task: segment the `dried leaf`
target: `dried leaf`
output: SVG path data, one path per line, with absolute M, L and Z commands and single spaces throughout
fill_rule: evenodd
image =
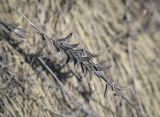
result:
M 66 50 L 70 49 L 75 48 L 79 45 L 77 44 L 70 44 L 62 42 L 59 43 L 62 48 Z
M 86 78 L 87 73 L 87 69 L 83 63 L 81 63 L 81 68 L 84 75 Z
M 106 83 L 104 94 L 104 98 L 105 97 L 108 91 L 108 84 Z
M 88 57 L 93 58 L 97 57 L 98 55 L 93 54 L 87 51 L 84 52 L 86 53 Z
M 63 42 L 67 41 L 71 38 L 73 34 L 71 32 L 67 37 L 59 39 L 58 40 L 60 43 L 62 41 Z
M 81 61 L 85 61 L 89 62 L 90 58 L 88 57 L 81 57 L 79 58 Z

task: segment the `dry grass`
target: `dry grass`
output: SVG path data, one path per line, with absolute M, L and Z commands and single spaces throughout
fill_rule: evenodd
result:
M 129 1 L 132 3 L 126 4 L 119 0 L 89 0 L 85 1 L 81 0 L 71 0 L 72 2 L 67 1 L 49 0 L 42 1 L 34 0 L 24 1 L 16 0 L 2 0 L 0 6 L 0 21 L 6 21 L 14 24 L 19 23 L 21 28 L 25 29 L 28 33 L 26 39 L 22 39 L 9 32 L 5 33 L 0 30 L 0 85 L 0 108 L 1 116 L 29 116 L 33 117 L 48 116 L 100 116 L 105 117 L 120 116 L 124 117 L 137 116 L 143 116 L 143 108 L 146 116 L 155 117 L 160 116 L 159 110 L 160 108 L 160 101 L 159 97 L 160 93 L 159 76 L 160 60 L 159 19 L 160 3 L 155 0 L 151 2 L 137 1 Z M 50 73 L 36 60 L 32 66 L 33 67 L 29 67 L 34 53 L 42 47 L 43 43 L 40 36 L 36 32 L 16 11 L 10 9 L 9 5 L 18 7 L 32 22 L 46 32 L 48 36 L 61 38 L 74 31 L 74 36 L 71 40 L 72 43 L 79 43 L 82 47 L 91 52 L 100 55 L 98 58 L 94 59 L 95 64 L 104 60 L 105 60 L 112 65 L 111 69 L 104 74 L 123 86 L 129 86 L 129 88 L 124 91 L 124 95 L 137 107 L 142 107 L 141 113 L 137 113 L 134 109 L 123 100 L 121 104 L 117 104 L 118 100 L 110 90 L 105 98 L 104 93 L 105 82 L 93 76 L 91 80 L 88 78 L 79 78 L 73 65 L 69 64 L 62 66 L 60 56 L 53 52 L 49 53 L 45 48 L 41 53 L 43 59 L 64 85 L 70 96 L 66 98 L 57 83 L 52 77 Z M 58 11 L 60 5 L 65 16 L 65 21 L 59 10 Z M 30 77 L 26 75 L 30 73 Z

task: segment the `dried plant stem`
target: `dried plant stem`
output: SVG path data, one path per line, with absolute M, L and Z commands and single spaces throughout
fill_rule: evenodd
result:
M 137 110 L 133 105 L 127 98 L 122 95 L 121 90 L 124 89 L 120 87 L 119 84 L 108 78 L 104 75 L 102 71 L 109 67 L 104 67 L 103 64 L 96 64 L 93 62 L 93 58 L 97 57 L 96 56 L 85 50 L 81 48 L 82 49 L 78 49 L 77 46 L 80 44 L 73 44 L 67 43 L 66 39 L 67 40 L 68 40 L 72 37 L 72 33 L 70 33 L 67 37 L 60 39 L 56 40 L 47 35 L 46 33 L 41 30 L 30 21 L 20 10 L 16 9 L 20 15 L 24 17 L 29 23 L 29 24 L 39 32 L 44 40 L 48 40 L 52 46 L 53 46 L 56 48 L 57 52 L 61 51 L 62 52 L 67 56 L 66 59 L 65 63 L 72 62 L 74 62 L 74 66 L 75 65 L 81 66 L 81 70 L 85 75 L 86 77 L 87 73 L 92 74 L 92 73 L 96 75 L 97 77 L 102 79 L 105 81 L 106 85 L 106 89 L 108 89 L 108 86 L 110 86 L 115 95 L 120 97 L 126 101 L 127 101 L 129 105 L 131 105 L 137 112 Z M 68 92 L 65 89 L 63 85 L 56 75 L 52 72 L 52 71 L 45 63 L 40 57 L 38 57 L 38 61 L 47 69 L 52 76 L 58 83 L 59 87 L 60 86 L 63 96 L 64 96 L 67 103 L 70 102 L 69 98 L 70 96 Z M 77 105 L 77 103 L 74 103 L 74 105 Z M 105 94 L 106 92 L 108 90 L 105 90 Z M 61 13 L 63 12 L 60 9 Z M 70 107 L 73 108 L 73 106 Z M 73 104 L 68 104 L 71 105 Z
M 48 69 L 47 70 L 57 82 L 60 87 L 60 88 L 65 99 L 68 104 L 70 100 L 69 99 L 70 94 L 69 96 L 69 94 L 64 87 L 64 86 L 60 80 L 58 78 L 52 71 L 45 63 L 40 57 L 37 57 L 38 61 L 46 68 L 44 69 Z M 69 106 L 70 105 L 72 109 L 73 107 L 71 103 L 70 102 Z
M 48 37 L 49 37 L 45 32 L 40 29 L 29 20 L 19 9 L 15 8 L 21 16 L 22 16 L 28 21 L 30 25 L 36 29 L 38 32 L 39 30 L 39 33 L 43 34 Z
M 64 87 L 62 83 L 58 78 L 52 71 L 45 63 L 40 57 L 37 57 L 37 58 L 39 61 L 47 70 L 58 83 L 60 87 L 64 90 Z

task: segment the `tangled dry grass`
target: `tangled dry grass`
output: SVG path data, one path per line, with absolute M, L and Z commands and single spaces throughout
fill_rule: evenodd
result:
M 151 1 L 137 0 L 132 1 L 130 0 L 99 0 L 86 0 L 88 1 L 74 0 L 47 0 L 43 1 L 33 0 L 26 1 L 12 0 L 2 0 L 0 6 L 1 21 L 0 30 L 0 97 L 0 112 L 1 116 L 28 116 L 35 117 L 54 116 L 52 117 L 61 116 L 75 117 L 79 116 L 88 117 L 109 117 L 116 116 L 123 117 L 138 116 L 143 117 L 147 116 L 151 117 L 153 116 L 157 117 L 160 116 L 159 110 L 160 108 L 160 101 L 159 97 L 160 93 L 159 78 L 160 74 L 159 70 L 160 66 L 160 53 L 159 26 L 160 22 L 159 17 L 159 8 L 160 4 L 158 0 L 149 0 Z M 104 81 L 93 76 L 91 80 L 86 74 L 86 70 L 94 72 L 101 71 L 103 67 L 99 64 L 94 64 L 103 61 L 107 61 L 111 66 L 110 70 L 105 71 L 103 75 L 122 86 L 130 87 L 122 91 L 129 102 L 120 99 L 119 96 L 114 96 L 112 91 L 108 91 L 107 96 L 104 97 L 104 89 L 106 85 Z M 11 8 L 11 6 L 17 7 L 41 30 L 47 34 L 45 35 L 33 28 L 24 18 Z M 77 64 L 81 66 L 83 74 L 79 70 L 74 64 L 63 64 L 70 60 L 74 61 Z M 63 51 L 67 57 L 60 56 L 64 53 L 57 54 L 55 51 L 48 51 L 53 49 L 52 43 L 56 47 L 57 51 Z M 19 25 L 12 25 L 11 28 L 6 29 L 4 22 L 8 24 L 14 24 L 18 23 Z M 67 39 L 73 34 L 73 38 L 69 39 L 71 43 L 80 43 L 78 44 L 69 44 Z M 98 54 L 98 57 L 92 60 L 94 56 L 88 52 Z M 131 103 L 134 107 L 140 110 L 136 111 L 128 103 Z M 111 86 L 117 86 L 112 81 Z M 86 65 L 91 61 L 91 66 Z M 56 39 L 53 41 L 49 37 Z M 35 60 L 36 57 L 42 59 Z M 25 31 L 28 32 L 23 36 Z M 58 80 L 53 79 L 55 76 Z M 67 35 L 67 38 L 62 38 Z M 112 88 L 113 91 L 116 87 Z M 64 39 L 58 40 L 60 38 Z M 78 49 L 76 48 L 82 46 Z

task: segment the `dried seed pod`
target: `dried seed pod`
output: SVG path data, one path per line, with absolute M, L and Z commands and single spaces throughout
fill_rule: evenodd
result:
M 70 40 L 73 34 L 71 32 L 67 37 L 59 39 L 58 40 L 59 42 L 63 41 L 61 42 L 65 42 L 69 40 L 69 38 Z

